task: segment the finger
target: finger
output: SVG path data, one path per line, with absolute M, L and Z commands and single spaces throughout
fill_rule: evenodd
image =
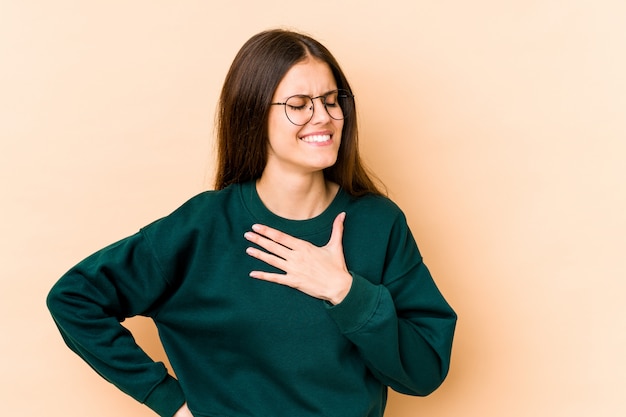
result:
M 285 274 L 272 273 L 261 271 L 251 271 L 249 274 L 250 277 L 257 279 L 275 283 L 283 285 L 289 285 L 288 281 Z
M 344 221 L 346 216 L 346 212 L 342 212 L 336 217 L 333 223 L 332 231 L 330 239 L 327 246 L 337 246 L 342 247 L 342 240 L 344 228 Z
M 248 247 L 245 252 L 250 256 L 262 261 L 271 266 L 275 267 L 284 271 L 285 265 L 285 260 L 277 256 L 272 254 L 252 247 Z
M 264 225 L 258 224 L 252 225 L 252 230 L 258 234 L 262 235 L 290 249 L 294 249 L 297 244 L 300 240 L 293 237 L 292 236 L 273 228 Z
M 267 251 L 276 255 L 286 260 L 286 257 L 291 250 L 290 249 L 263 236 L 253 232 L 247 232 L 243 235 L 247 240 L 258 245 Z

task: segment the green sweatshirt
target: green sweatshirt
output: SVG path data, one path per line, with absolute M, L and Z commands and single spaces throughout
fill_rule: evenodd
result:
M 456 316 L 433 282 L 400 209 L 387 198 L 376 196 L 352 197 L 341 190 L 326 211 L 311 220 L 295 221 L 276 216 L 262 204 L 253 181 L 199 194 L 168 216 L 145 227 L 136 234 L 104 248 L 76 265 L 60 279 L 48 295 L 48 306 L 66 343 L 103 377 L 162 416 L 170 417 L 186 400 L 194 417 L 307 417 L 311 416 L 364 417 L 383 416 L 388 388 L 411 395 L 427 395 L 440 385 L 448 372 Z M 242 235 L 255 223 L 265 224 L 320 246 L 328 243 L 334 218 L 342 211 L 347 212 L 343 240 L 346 263 L 353 278 L 352 288 L 342 303 L 334 306 L 285 286 L 248 277 L 251 270 L 277 271 L 244 252 L 250 244 Z M 170 375 L 163 364 L 148 357 L 120 322 L 137 314 L 153 318 L 177 379 Z

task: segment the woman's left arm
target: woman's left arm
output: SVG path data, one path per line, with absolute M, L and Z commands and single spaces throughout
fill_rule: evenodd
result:
M 389 231 L 386 247 L 385 264 L 380 285 L 353 273 L 353 283 L 350 291 L 342 303 L 335 306 L 328 306 L 328 312 L 338 325 L 344 335 L 356 345 L 371 371 L 382 382 L 399 392 L 412 395 L 427 395 L 436 389 L 444 380 L 449 370 L 452 344 L 457 316 L 441 294 L 424 262 L 403 214 L 399 212 Z
M 386 250 L 387 258 L 381 284 L 375 284 L 360 275 L 348 271 L 344 260 L 342 242 L 344 213 L 335 220 L 331 237 L 327 245 L 319 247 L 265 226 L 255 225 L 254 232 L 246 233 L 246 238 L 268 252 L 249 247 L 248 254 L 284 271 L 284 275 L 253 270 L 252 277 L 290 286 L 310 295 L 327 301 L 328 312 L 346 338 L 354 343 L 371 371 L 381 382 L 399 392 L 412 395 L 428 395 L 442 383 L 449 370 L 452 342 L 457 316 L 438 290 L 425 264 L 403 216 L 397 218 L 390 233 Z
M 342 333 L 356 345 L 372 373 L 382 382 L 395 390 L 406 394 L 423 396 L 431 393 L 444 381 L 449 369 L 452 343 L 456 320 L 456 315 L 443 298 L 435 286 L 425 265 L 421 262 L 413 267 L 407 276 L 387 285 L 376 285 L 364 278 L 353 274 L 354 280 L 350 292 L 343 302 L 335 306 L 328 306 L 329 313 L 338 325 Z

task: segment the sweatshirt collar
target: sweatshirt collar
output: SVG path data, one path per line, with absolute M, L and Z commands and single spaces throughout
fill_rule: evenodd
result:
M 332 228 L 332 224 L 336 216 L 347 207 L 350 197 L 341 187 L 329 206 L 320 214 L 310 219 L 302 220 L 293 220 L 284 218 L 277 215 L 272 212 L 264 205 L 259 196 L 256 189 L 256 181 L 251 181 L 239 184 L 240 191 L 243 204 L 253 217 L 255 222 L 269 226 L 298 237 L 302 237 L 328 231 Z

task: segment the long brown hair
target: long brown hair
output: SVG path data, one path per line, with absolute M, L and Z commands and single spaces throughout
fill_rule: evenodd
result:
M 329 65 L 337 84 L 337 88 L 352 91 L 346 78 L 338 63 L 326 47 L 309 36 L 291 31 L 277 29 L 259 33 L 248 40 L 237 54 L 227 74 L 220 97 L 217 115 L 217 153 L 218 159 L 215 188 L 222 189 L 233 183 L 239 183 L 260 178 L 267 161 L 268 119 L 271 100 L 279 83 L 291 67 L 311 56 Z M 356 109 L 348 109 L 349 117 L 345 118 L 337 161 L 333 166 L 324 170 L 325 178 L 338 184 L 348 193 L 356 196 L 369 193 L 382 194 L 365 168 L 359 155 Z

